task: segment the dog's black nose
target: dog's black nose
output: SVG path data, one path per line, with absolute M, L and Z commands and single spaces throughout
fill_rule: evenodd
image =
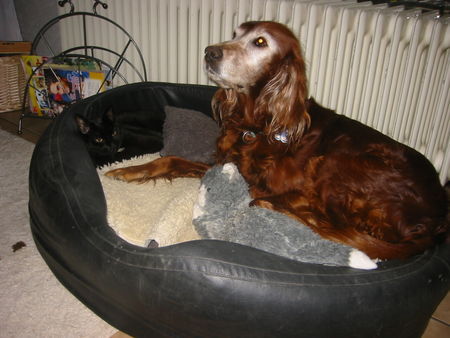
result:
M 216 60 L 214 61 L 220 60 L 223 56 L 223 52 L 221 48 L 217 46 L 208 46 L 205 50 L 205 57 L 207 61 L 211 61 Z

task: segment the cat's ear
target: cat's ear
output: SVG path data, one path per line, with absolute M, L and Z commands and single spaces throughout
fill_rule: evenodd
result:
M 114 121 L 114 114 L 112 108 L 109 108 L 106 112 L 105 114 L 107 118 L 111 121 Z
M 88 122 L 86 121 L 82 118 L 78 116 L 75 116 L 75 119 L 79 129 L 82 134 L 86 134 L 89 132 L 90 128 Z

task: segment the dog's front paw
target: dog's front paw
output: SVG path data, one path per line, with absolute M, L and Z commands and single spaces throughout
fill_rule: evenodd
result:
M 104 174 L 106 176 L 114 179 L 121 180 L 125 181 L 125 173 L 123 169 L 121 168 L 117 169 L 116 169 L 108 171 Z
M 148 176 L 147 171 L 137 167 L 128 167 L 111 170 L 105 173 L 105 176 L 118 180 L 126 182 L 140 182 L 140 183 L 148 181 L 150 179 Z

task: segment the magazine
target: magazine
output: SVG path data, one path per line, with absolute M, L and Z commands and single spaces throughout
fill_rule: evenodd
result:
M 30 55 L 22 57 L 25 70 L 28 75 L 32 77 L 29 83 L 29 93 L 30 109 L 32 113 L 41 116 L 53 117 L 61 113 L 64 108 L 74 102 L 96 94 L 110 88 L 110 81 L 105 80 L 106 72 L 96 63 L 91 60 L 85 59 L 79 60 L 75 63 L 68 58 L 59 58 L 49 63 L 46 57 Z

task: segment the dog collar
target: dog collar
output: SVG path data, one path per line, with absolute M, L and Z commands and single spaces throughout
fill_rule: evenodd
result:
M 247 144 L 253 143 L 255 140 L 257 135 L 255 132 L 251 131 L 244 131 L 242 134 L 242 141 Z M 283 132 L 275 134 L 274 137 L 275 140 L 285 144 L 288 143 L 288 133 L 285 131 L 283 131 Z
M 247 144 L 253 143 L 255 141 L 256 137 L 256 133 L 252 131 L 244 131 L 242 134 L 242 141 Z
M 275 140 L 280 141 L 278 142 L 286 143 L 284 144 L 288 143 L 288 133 L 285 131 L 283 131 L 283 132 L 275 134 L 274 136 Z

